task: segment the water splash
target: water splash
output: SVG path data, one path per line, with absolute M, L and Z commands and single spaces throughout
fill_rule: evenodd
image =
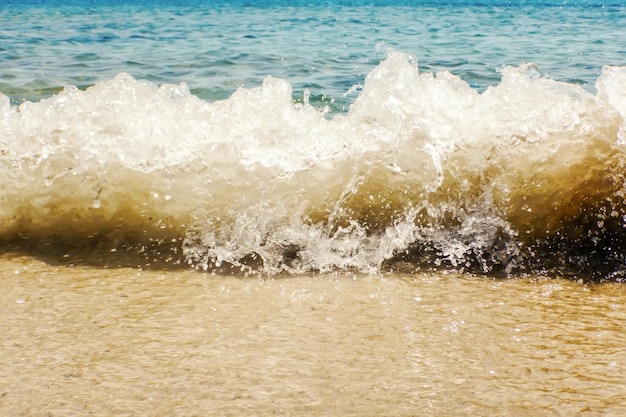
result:
M 625 260 L 624 155 L 626 100 L 624 67 L 605 67 L 594 95 L 577 86 L 550 80 L 531 64 L 503 68 L 501 83 L 479 93 L 451 72 L 420 73 L 415 59 L 393 51 L 367 78 L 349 111 L 332 117 L 310 105 L 306 96 L 295 102 L 289 82 L 268 76 L 261 87 L 237 90 L 229 99 L 210 103 L 193 96 L 185 84 L 156 86 L 123 74 L 82 91 L 69 86 L 52 98 L 12 108 L 7 97 L 0 97 L 0 167 L 4 173 L 0 195 L 0 239 L 5 242 L 36 242 L 108 251 L 124 247 L 126 253 L 144 253 L 209 270 L 227 265 L 265 273 L 349 270 L 375 272 L 390 268 L 410 269 L 443 267 L 477 272 L 513 274 L 530 270 L 589 273 L 620 280 Z

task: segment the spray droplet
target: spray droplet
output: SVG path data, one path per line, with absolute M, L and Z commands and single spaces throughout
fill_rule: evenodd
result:
M 310 97 L 311 94 L 309 90 L 305 88 L 303 96 L 303 100 L 305 105 L 309 105 Z

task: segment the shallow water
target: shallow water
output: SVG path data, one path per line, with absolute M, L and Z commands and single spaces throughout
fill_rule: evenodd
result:
M 626 411 L 623 389 L 626 384 L 626 337 L 622 329 L 626 318 L 626 289 L 620 284 L 583 285 L 565 279 L 528 278 L 501 280 L 452 274 L 314 275 L 260 279 L 214 275 L 184 270 L 166 271 L 51 264 L 24 255 L 4 255 L 0 261 L 0 328 L 3 335 L 0 353 L 0 409 L 4 415 L 147 415 L 151 416 L 226 415 L 581 415 L 586 416 L 623 415 Z
M 626 415 L 625 290 L 626 270 L 626 75 L 624 33 L 626 10 L 619 1 L 525 1 L 522 5 L 496 0 L 430 2 L 330 0 L 318 5 L 272 0 L 251 6 L 246 0 L 218 1 L 174 0 L 134 4 L 121 0 L 94 3 L 83 0 L 10 2 L 0 5 L 0 330 L 0 415 L 471 415 Z

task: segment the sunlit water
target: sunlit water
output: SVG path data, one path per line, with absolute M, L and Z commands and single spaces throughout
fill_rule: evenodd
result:
M 556 0 L 512 2 L 502 0 L 429 2 L 421 0 L 349 0 L 305 1 L 270 0 L 261 2 L 214 0 L 179 0 L 131 2 L 122 0 L 84 1 L 33 0 L 28 2 L 6 1 L 0 7 L 0 92 L 10 96 L 14 103 L 48 97 L 70 84 L 83 88 L 114 77 L 121 71 L 160 84 L 186 82 L 194 94 L 209 100 L 228 98 L 239 86 L 256 87 L 269 75 L 289 80 L 300 100 L 305 87 L 311 91 L 313 101 L 320 106 L 328 105 L 335 111 L 345 111 L 356 95 L 350 92 L 392 49 L 415 55 L 425 71 L 433 72 L 447 70 L 459 75 L 473 87 L 482 90 L 499 82 L 503 66 L 534 62 L 552 79 L 578 84 L 592 90 L 603 65 L 625 65 L 624 25 L 626 10 L 623 2 L 612 0 Z
M 0 367 L 0 415 L 167 415 L 626 415 L 625 291 L 626 267 L 626 8 L 617 1 L 527 1 L 520 5 L 498 0 L 427 2 L 345 0 L 313 4 L 272 0 L 260 3 L 181 0 L 142 2 L 33 1 L 0 3 Z
M 266 279 L 216 276 L 184 270 L 168 271 L 52 265 L 30 257 L 4 256 L 0 261 L 0 329 L 3 335 L 0 352 L 0 409 L 3 415 L 135 415 L 158 416 L 220 415 L 550 415 L 617 416 L 626 414 L 626 337 L 622 328 L 626 318 L 626 291 L 621 284 L 581 285 L 569 280 L 537 278 L 497 280 L 452 274 L 317 275 Z

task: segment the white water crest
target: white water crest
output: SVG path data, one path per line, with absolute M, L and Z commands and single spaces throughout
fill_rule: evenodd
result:
M 598 262 L 613 271 L 623 264 L 626 246 L 624 194 L 626 111 L 626 67 L 606 67 L 596 83 L 597 96 L 577 86 L 548 79 L 532 64 L 503 68 L 501 83 L 480 93 L 451 72 L 420 73 L 415 58 L 394 52 L 368 75 L 362 89 L 347 113 L 329 116 L 325 110 L 294 102 L 290 83 L 268 76 L 261 86 L 238 90 L 226 100 L 209 103 L 191 94 L 185 84 L 159 86 L 123 74 L 82 91 L 71 86 L 52 98 L 11 107 L 8 97 L 0 96 L 0 239 L 6 242 L 41 242 L 106 251 L 124 249 L 142 252 L 149 247 L 168 247 L 159 256 L 208 270 L 226 264 L 266 273 L 347 270 L 376 272 L 389 265 L 413 268 L 443 266 L 489 272 L 497 268 L 509 272 L 528 266 L 540 268 L 535 253 L 552 255 L 558 267 L 591 267 L 590 253 L 600 253 Z

